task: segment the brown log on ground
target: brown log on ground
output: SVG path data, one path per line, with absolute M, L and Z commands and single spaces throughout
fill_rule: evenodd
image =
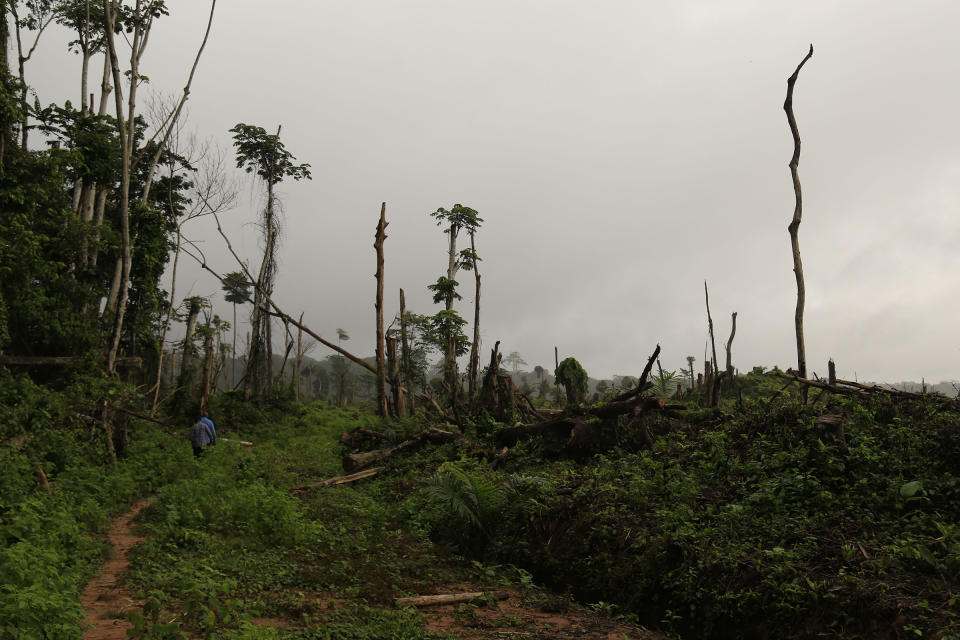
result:
M 583 421 L 583 419 L 573 415 L 563 415 L 534 424 L 509 427 L 496 431 L 495 440 L 498 446 L 513 446 L 522 439 L 538 436 L 551 435 L 549 436 L 568 438 L 576 424 Z
M 934 394 L 909 392 L 890 388 L 871 385 L 866 385 L 858 382 L 838 379 L 836 380 L 837 386 L 844 385 L 864 392 L 873 393 L 880 393 L 903 399 L 916 400 L 923 399 L 956 408 L 960 408 L 960 402 L 951 398 Z
M 795 324 L 799 377 L 806 379 L 807 373 L 803 327 L 803 319 L 805 300 L 805 288 L 798 236 L 798 230 L 802 217 L 802 193 L 798 170 L 801 147 L 801 141 L 793 109 L 793 97 L 794 87 L 800 71 L 804 65 L 813 56 L 813 45 L 811 44 L 809 50 L 787 82 L 787 93 L 783 108 L 786 114 L 794 143 L 794 150 L 789 164 L 795 196 L 795 207 L 793 217 L 787 228 L 790 236 L 797 290 L 797 302 L 795 314 Z M 802 399 L 806 400 L 806 391 L 804 387 Z
M 375 303 L 376 317 L 376 355 L 378 414 L 384 417 L 389 415 L 386 390 L 386 372 L 384 335 L 383 302 L 384 254 L 383 245 L 386 238 L 385 230 L 388 225 L 385 219 L 385 211 L 386 203 L 382 202 L 380 216 L 376 230 L 374 247 L 376 252 L 376 270 L 375 277 L 377 282 Z
M 463 437 L 462 434 L 443 430 L 436 427 L 432 427 L 423 431 L 411 438 L 391 448 L 351 454 L 346 455 L 342 460 L 342 467 L 349 473 L 359 471 L 379 461 L 387 459 L 401 452 L 421 446 L 427 441 L 434 442 L 452 441 Z
M 358 428 L 349 432 L 345 432 L 341 435 L 340 440 L 341 443 L 347 445 L 352 442 L 356 434 L 363 434 L 378 440 L 388 440 L 388 435 L 372 430 L 364 428 Z
M 589 418 L 608 420 L 623 415 L 638 416 L 652 410 L 676 410 L 685 408 L 685 405 L 667 405 L 661 398 L 637 397 L 633 399 L 610 403 L 569 412 L 538 423 L 505 428 L 496 432 L 495 439 L 498 446 L 512 446 L 520 440 L 536 436 L 570 437 L 569 445 L 582 444 L 584 442 L 574 442 L 574 432 L 590 423 Z
M 786 380 L 797 382 L 803 385 L 840 393 L 845 393 L 849 394 L 858 392 L 854 389 L 849 389 L 815 380 L 811 380 L 788 374 L 781 371 L 775 372 L 777 376 Z M 838 379 L 837 383 L 842 383 Z
M 382 471 L 386 467 L 374 467 L 356 473 L 334 477 L 320 482 L 311 484 L 294 486 L 290 487 L 290 491 L 300 491 L 308 489 L 318 488 L 350 483 L 363 479 L 371 477 Z
M 509 592 L 503 591 L 496 591 L 494 592 L 470 592 L 455 594 L 442 594 L 401 598 L 394 599 L 397 607 L 416 606 L 428 606 L 453 604 L 481 599 L 487 597 L 493 597 L 500 600 L 506 599 L 510 597 Z

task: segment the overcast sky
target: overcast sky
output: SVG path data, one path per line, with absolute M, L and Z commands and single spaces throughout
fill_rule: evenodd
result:
M 553 366 L 553 347 L 578 358 L 593 378 L 638 373 L 658 341 L 664 368 L 679 369 L 692 354 L 702 368 L 706 335 L 703 283 L 707 279 L 719 350 L 729 334 L 731 311 L 739 312 L 732 357 L 737 367 L 796 365 L 793 316 L 796 293 L 787 227 L 795 204 L 788 166 L 793 144 L 782 107 L 787 79 L 813 42 L 815 52 L 796 83 L 795 110 L 803 143 L 799 169 L 805 197 L 800 239 L 807 289 L 806 335 L 809 370 L 825 376 L 827 358 L 835 357 L 840 377 L 891 381 L 958 379 L 960 289 L 960 88 L 960 1 L 714 0 L 659 2 L 640 0 L 381 1 L 219 0 L 212 33 L 191 92 L 188 128 L 222 146 L 232 158 L 228 129 L 240 121 L 276 130 L 300 161 L 312 164 L 313 181 L 282 184 L 286 224 L 275 296 L 285 310 L 332 340 L 338 326 L 351 333 L 350 350 L 369 355 L 374 346 L 374 231 L 381 201 L 387 201 L 386 316 L 398 312 L 397 289 L 404 287 L 411 311 L 435 313 L 426 285 L 445 273 L 445 237 L 428 213 L 460 203 L 477 209 L 485 223 L 476 237 L 483 281 L 481 330 L 485 355 L 498 339 L 504 352 L 519 351 L 529 365 Z M 157 23 L 142 67 L 154 92 L 173 93 L 182 87 L 210 5 L 200 0 L 167 0 L 172 15 Z M 79 99 L 79 58 L 65 53 L 65 34 L 48 35 L 26 72 L 42 103 Z M 257 264 L 259 191 L 238 170 L 239 204 L 227 216 L 234 243 Z M 200 222 L 186 229 L 223 272 L 236 270 L 211 227 Z M 221 286 L 192 266 L 179 278 L 177 296 L 218 294 Z M 473 276 L 461 273 L 462 315 L 473 317 Z

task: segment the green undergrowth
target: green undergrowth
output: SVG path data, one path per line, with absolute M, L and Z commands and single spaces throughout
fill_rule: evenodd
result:
M 3 375 L 0 381 L 0 605 L 0 639 L 41 638 L 59 639 L 80 638 L 83 614 L 78 593 L 104 557 L 106 545 L 95 535 L 104 531 L 113 516 L 126 509 L 131 501 L 177 479 L 188 461 L 183 445 L 150 422 L 132 421 L 130 443 L 115 466 L 107 463 L 104 429 L 84 417 L 82 408 L 90 405 L 89 397 L 119 395 L 123 389 L 110 381 L 82 378 L 62 391 L 52 391 L 24 379 Z M 42 469 L 49 482 L 49 490 L 40 483 L 37 468 Z
M 463 551 L 488 562 L 511 563 L 531 571 L 538 580 L 590 602 L 608 603 L 620 614 L 685 638 L 789 638 L 960 637 L 960 416 L 933 401 L 896 404 L 884 399 L 829 398 L 829 405 L 798 405 L 786 392 L 773 399 L 744 398 L 720 410 L 687 410 L 685 420 L 657 417 L 614 427 L 619 447 L 576 461 L 546 454 L 533 442 L 522 443 L 507 454 L 500 471 L 490 472 L 488 458 L 464 455 L 453 464 L 448 453 L 436 452 L 432 463 L 424 459 L 397 462 L 401 472 L 415 467 L 440 469 L 406 504 L 409 512 L 434 538 L 459 544 Z M 509 487 L 518 484 L 525 490 L 511 494 Z M 643 434 L 653 434 L 649 447 Z
M 187 479 L 159 490 L 157 499 L 141 518 L 148 538 L 135 552 L 130 579 L 156 606 L 153 618 L 150 608 L 135 617 L 138 638 L 348 639 L 443 638 L 425 630 L 417 613 L 393 608 L 393 599 L 453 578 L 466 579 L 466 573 L 435 553 L 431 545 L 396 519 L 395 499 L 376 483 L 290 491 L 294 487 L 341 474 L 339 435 L 360 426 L 391 432 L 397 440 L 422 428 L 412 421 L 382 426 L 380 419 L 355 411 L 319 405 L 295 408 L 252 422 L 249 413 L 239 435 L 255 444 L 247 451 L 234 440 L 229 425 L 246 409 L 221 407 L 222 441 L 204 453 Z M 269 628 L 252 623 L 260 618 L 283 621 Z

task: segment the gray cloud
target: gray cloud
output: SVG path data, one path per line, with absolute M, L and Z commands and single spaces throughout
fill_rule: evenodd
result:
M 396 288 L 405 287 L 411 309 L 433 311 L 425 286 L 444 270 L 444 237 L 426 214 L 459 201 L 477 209 L 486 222 L 476 240 L 483 261 L 483 343 L 520 351 L 531 365 L 551 365 L 554 345 L 581 360 L 593 376 L 637 373 L 657 340 L 664 344 L 663 365 L 678 369 L 688 353 L 702 362 L 706 327 L 701 284 L 709 279 L 718 337 L 727 338 L 730 311 L 739 311 L 735 361 L 743 369 L 756 364 L 788 366 L 795 360 L 793 330 L 794 283 L 786 227 L 794 205 L 787 164 L 793 146 L 782 109 L 786 79 L 813 41 L 816 51 L 797 84 L 796 110 L 804 145 L 800 168 L 806 202 L 801 237 L 808 289 L 808 360 L 817 372 L 835 355 L 842 374 L 886 380 L 956 378 L 956 267 L 958 163 L 956 24 L 960 24 L 960 4 L 948 1 L 907 4 L 889 1 L 739 2 L 326 2 L 233 0 L 218 7 L 215 30 L 191 97 L 191 126 L 229 148 L 228 128 L 240 121 L 272 127 L 281 122 L 287 147 L 315 170 L 312 183 L 284 185 L 287 227 L 277 293 L 284 306 L 327 336 L 339 325 L 351 331 L 353 349 L 370 353 L 373 343 L 373 231 L 381 200 L 388 201 L 387 275 L 390 313 L 397 311 Z M 202 2 L 171 2 L 172 16 L 159 24 L 144 68 L 156 90 L 181 87 L 205 10 Z M 44 103 L 69 97 L 61 87 L 77 75 L 53 39 L 30 72 Z M 258 200 L 244 187 L 241 207 L 230 215 L 230 232 L 248 258 L 257 255 L 253 221 Z M 233 270 L 211 227 L 193 229 L 226 270 Z M 194 269 L 179 286 L 209 292 L 219 287 Z M 472 278 L 467 274 L 463 312 L 471 318 Z

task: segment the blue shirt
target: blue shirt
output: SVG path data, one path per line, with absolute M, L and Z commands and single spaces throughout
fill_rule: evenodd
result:
M 208 426 L 212 435 L 212 442 L 215 442 L 217 438 L 214 422 L 208 417 L 205 416 L 200 418 L 200 422 L 202 422 Z

